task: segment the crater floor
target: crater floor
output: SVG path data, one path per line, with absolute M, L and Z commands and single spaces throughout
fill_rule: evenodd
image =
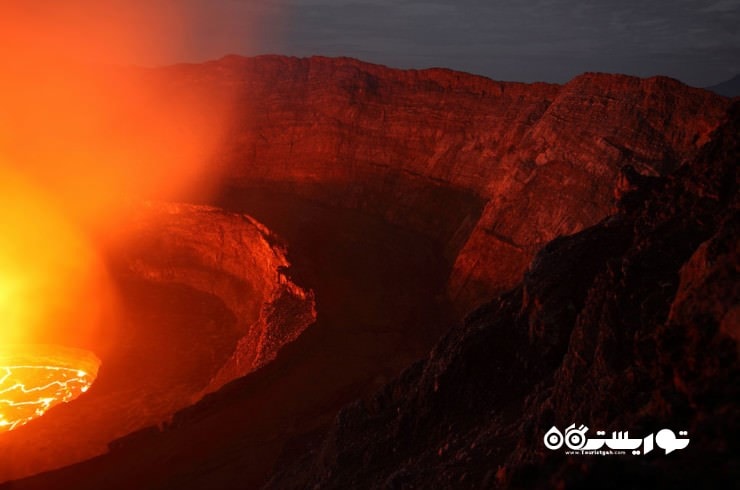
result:
M 233 315 L 218 298 L 183 285 L 173 284 L 158 284 L 140 280 L 119 280 L 123 318 L 115 336 L 115 348 L 111 349 L 100 369 L 98 378 L 87 393 L 71 403 L 56 406 L 46 415 L 17 430 L 0 435 L 0 480 L 23 476 L 78 461 L 104 452 L 109 441 L 171 416 L 174 408 L 190 405 L 193 394 L 205 387 L 218 368 L 227 360 L 239 335 Z
M 287 241 L 291 267 L 283 272 L 297 284 L 314 291 L 318 318 L 297 340 L 283 348 L 273 362 L 256 372 L 234 382 L 181 413 L 160 433 L 155 427 L 157 442 L 148 446 L 145 460 L 136 441 L 150 436 L 147 430 L 116 441 L 109 455 L 29 479 L 12 482 L 12 488 L 99 488 L 119 479 L 129 487 L 144 488 L 159 481 L 151 468 L 174 469 L 163 461 L 178 458 L 175 477 L 190 485 L 198 485 L 188 473 L 188 458 L 200 459 L 207 453 L 219 453 L 209 444 L 231 444 L 238 454 L 236 460 L 213 462 L 225 466 L 222 476 L 255 485 L 266 479 L 279 459 L 288 457 L 312 444 L 342 406 L 359 397 L 370 395 L 412 362 L 423 357 L 455 318 L 444 292 L 450 266 L 433 240 L 358 211 L 335 208 L 292 195 L 256 190 L 225 193 L 216 203 L 227 211 L 248 213 Z M 152 351 L 162 346 L 164 354 L 193 363 L 191 385 L 183 386 L 184 392 L 208 380 L 214 356 L 225 355 L 217 346 L 228 341 L 214 338 L 220 327 L 228 331 L 234 320 L 216 298 L 184 287 L 131 282 L 123 289 L 139 310 L 128 322 L 149 322 L 153 330 L 145 335 Z M 142 375 L 158 366 L 150 365 L 135 373 L 126 373 L 125 386 L 131 389 L 143 388 Z M 202 361 L 199 369 L 195 359 L 181 358 L 183 345 L 193 342 L 205 344 L 195 355 Z M 119 381 L 105 377 L 102 370 L 98 390 Z M 109 411 L 120 413 L 122 402 L 111 397 Z M 79 420 L 78 407 L 64 406 L 71 419 Z M 177 336 L 183 344 L 168 345 L 170 335 Z M 229 437 L 212 436 L 228 428 Z M 187 336 L 170 329 L 189 329 Z M 152 410 L 157 408 L 156 396 L 151 396 Z M 234 400 L 233 391 L 239 389 L 240 395 Z M 157 375 L 165 379 L 167 368 Z M 162 463 L 153 465 L 150 456 Z

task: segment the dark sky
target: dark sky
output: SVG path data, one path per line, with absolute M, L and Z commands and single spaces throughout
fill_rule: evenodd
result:
M 553 0 L 183 0 L 193 21 L 185 46 L 174 61 L 197 61 L 219 57 L 225 53 L 349 56 L 401 68 L 447 67 L 480 74 L 502 80 L 563 82 L 584 71 L 620 72 L 641 76 L 660 74 L 678 78 L 691 85 L 706 86 L 728 79 L 740 72 L 740 0 L 644 0 L 593 1 Z

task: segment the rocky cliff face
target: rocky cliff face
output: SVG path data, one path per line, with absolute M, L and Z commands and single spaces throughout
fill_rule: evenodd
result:
M 316 286 L 317 322 L 271 362 L 176 415 L 168 426 L 152 427 L 112 443 L 107 456 L 6 486 L 10 488 L 239 488 L 262 484 L 274 468 L 287 467 L 271 482 L 273 487 L 451 487 L 556 483 L 580 476 L 581 461 L 550 460 L 541 446 L 541 428 L 583 420 L 606 430 L 636 430 L 656 420 L 714 434 L 737 427 L 711 414 L 731 413 L 736 360 L 726 349 L 736 332 L 726 293 L 732 290 L 729 213 L 737 152 L 727 127 L 697 160 L 694 156 L 725 117 L 728 100 L 665 78 L 641 79 L 588 73 L 564 85 L 502 83 L 446 70 L 401 71 L 345 59 L 264 57 L 249 59 L 229 57 L 215 62 L 156 70 L 153 74 L 223 102 L 222 93 L 236 94 L 231 132 L 213 166 L 229 189 L 221 204 L 236 209 L 252 195 L 295 252 L 311 258 L 289 274 Z M 210 373 L 215 387 L 247 366 L 258 365 L 304 324 L 272 330 L 277 341 L 262 340 L 266 323 L 298 305 L 299 319 L 311 318 L 310 297 L 296 293 L 282 275 L 284 255 L 272 247 L 270 236 L 245 217 L 211 209 L 176 207 L 162 213 L 179 217 L 171 224 L 145 235 L 142 248 L 124 269 L 155 284 L 179 282 L 257 320 L 253 327 L 222 374 Z M 442 327 L 452 325 L 438 280 L 460 312 L 488 303 L 445 337 L 427 360 L 416 364 L 369 402 L 357 402 L 330 425 L 338 407 L 372 392 L 426 351 Z M 242 252 L 247 236 L 269 245 L 254 260 Z M 700 446 L 721 455 L 722 436 L 714 449 L 708 438 Z M 700 328 L 704 319 L 719 318 L 719 327 Z M 293 459 L 311 446 L 316 450 L 296 465 Z M 615 209 L 614 195 L 620 196 L 620 213 L 605 220 Z M 716 345 L 720 358 L 706 357 Z
M 740 105 L 733 106 L 729 118 L 695 159 L 660 179 L 625 171 L 632 188 L 620 188 L 619 212 L 578 233 L 552 241 L 538 253 L 519 285 L 471 314 L 462 328 L 452 330 L 426 359 L 416 364 L 371 400 L 343 409 L 322 445 L 275 477 L 268 488 L 596 488 L 608 481 L 621 488 L 692 488 L 704 484 L 720 488 L 738 480 L 737 443 L 740 437 L 738 319 L 738 245 L 740 226 L 737 186 L 740 155 Z M 667 428 L 688 432 L 690 446 L 668 455 L 659 449 L 647 455 L 605 456 L 570 455 L 545 448 L 543 438 L 553 425 L 563 430 L 572 424 L 586 424 L 595 433 L 629 430 L 637 438 Z
M 613 204 L 611 189 L 619 168 L 628 163 L 647 174 L 667 173 L 704 143 L 724 112 L 726 99 L 666 78 L 639 79 L 620 75 L 585 74 L 564 85 L 504 83 L 446 70 L 400 71 L 349 59 L 264 57 L 250 58 L 228 57 L 212 63 L 171 68 L 167 74 L 200 86 L 214 85 L 216 94 L 230 89 L 236 94 L 233 130 L 218 161 L 228 183 L 241 187 L 276 186 L 320 201 L 365 210 L 429 235 L 444 245 L 453 268 L 448 290 L 462 312 L 515 283 L 537 250 L 554 237 L 575 232 L 604 218 Z
M 0 442 L 0 481 L 21 477 L 81 461 L 105 452 L 110 441 L 145 427 L 164 423 L 177 412 L 230 381 L 253 371 L 273 359 L 282 346 L 296 339 L 316 318 L 313 293 L 297 286 L 282 273 L 289 264 L 279 238 L 251 217 L 210 207 L 179 204 L 149 203 L 131 208 L 126 234 L 125 248 L 111 250 L 111 266 L 121 291 L 121 318 L 119 327 L 111 329 L 111 352 L 103 358 L 99 378 L 88 393 L 73 406 L 64 405 L 18 430 L 4 434 Z
M 289 268 L 285 247 L 277 236 L 263 225 L 247 215 L 226 212 L 218 208 L 170 203 L 148 203 L 131 213 L 131 227 L 127 232 L 132 237 L 114 258 L 122 274 L 153 282 L 182 284 L 219 298 L 234 315 L 241 335 L 233 353 L 203 391 L 215 391 L 226 383 L 258 368 L 273 359 L 282 346 L 296 339 L 316 318 L 313 293 L 294 284 L 283 272 Z

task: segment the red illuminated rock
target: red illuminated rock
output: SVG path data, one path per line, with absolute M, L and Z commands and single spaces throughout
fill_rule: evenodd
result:
M 726 99 L 668 78 L 640 79 L 621 75 L 583 74 L 565 85 L 508 83 L 441 69 L 401 71 L 350 59 L 266 57 L 242 58 L 231 56 L 215 62 L 171 68 L 167 74 L 200 86 L 238 87 L 233 131 L 219 160 L 228 183 L 245 188 L 260 185 L 283 188 L 327 203 L 365 210 L 429 235 L 444 244 L 453 267 L 448 291 L 463 313 L 490 295 L 513 285 L 540 246 L 557 236 L 576 232 L 606 216 L 613 205 L 612 190 L 619 168 L 628 163 L 643 173 L 655 175 L 667 173 L 701 146 L 718 124 L 727 104 Z
M 596 488 L 609 481 L 620 487 L 689 488 L 702 484 L 720 488 L 737 481 L 738 469 L 734 448 L 740 434 L 738 320 L 738 247 L 740 231 L 738 186 L 740 150 L 740 104 L 734 104 L 728 118 L 698 155 L 658 182 L 645 178 L 619 201 L 619 212 L 576 234 L 555 239 L 538 252 L 520 284 L 469 315 L 464 326 L 452 329 L 426 358 L 410 368 L 371 399 L 349 405 L 337 417 L 321 445 L 278 472 L 266 489 L 298 488 Z M 599 432 L 625 431 L 638 440 L 665 429 L 688 432 L 689 446 L 670 453 L 654 445 L 651 454 L 591 455 L 546 448 L 543 437 L 554 426 L 563 432 L 572 424 L 587 426 L 590 440 Z
M 725 117 L 728 100 L 665 78 L 639 79 L 616 75 L 586 74 L 564 85 L 502 83 L 446 70 L 400 71 L 347 59 L 262 57 L 251 59 L 229 57 L 215 62 L 162 69 L 155 74 L 210 93 L 238 88 L 232 131 L 213 166 L 238 197 L 258 188 L 268 196 L 296 195 L 320 204 L 327 215 L 349 208 L 423 234 L 441 247 L 451 269 L 446 289 L 460 311 L 491 300 L 445 337 L 433 352 L 376 395 L 350 406 L 330 425 L 338 406 L 367 394 L 370 386 L 384 383 L 405 346 L 431 321 L 422 315 L 439 295 L 432 287 L 421 297 L 387 285 L 420 270 L 403 268 L 411 260 L 373 263 L 396 271 L 397 275 L 347 275 L 350 254 L 322 255 L 322 230 L 300 222 L 302 209 L 297 209 L 297 235 L 319 260 L 302 271 L 329 274 L 322 291 L 334 304 L 324 307 L 324 330 L 309 330 L 265 368 L 240 379 L 174 416 L 172 425 L 148 428 L 113 443 L 110 455 L 18 483 L 16 488 L 95 488 L 113 479 L 129 486 L 200 488 L 257 486 L 276 468 L 286 469 L 272 481 L 275 488 L 318 486 L 437 487 L 455 488 L 532 480 L 541 486 L 563 483 L 555 469 L 571 476 L 582 467 L 541 461 L 540 428 L 577 417 L 623 431 L 622 422 L 646 424 L 645 413 L 660 416 L 695 408 L 689 421 L 707 434 L 721 434 L 725 426 L 712 410 L 729 410 L 736 358 L 729 355 L 727 338 L 736 338 L 735 310 L 727 311 L 727 270 L 736 266 L 727 244 L 737 238 L 721 224 L 728 214 L 729 151 L 737 151 L 728 141 L 712 142 L 701 161 L 692 158 Z M 229 230 L 236 216 L 202 208 L 178 218 L 182 225 L 150 234 L 162 254 L 147 255 L 130 270 L 157 282 L 175 279 L 245 309 L 229 282 L 210 273 L 244 274 L 240 242 Z M 259 345 L 248 339 L 232 366 L 259 361 Z M 369 227 L 340 236 L 351 250 L 377 228 Z M 377 305 L 397 300 L 393 324 L 384 323 Z M 734 371 L 719 369 L 708 346 L 717 346 Z M 205 243 L 218 243 L 234 261 L 204 252 Z M 721 327 L 704 330 L 695 318 L 713 318 Z M 599 468 L 584 466 L 592 485 L 598 482 Z M 708 436 L 699 443 L 719 455 Z M 375 257 L 391 254 L 378 246 Z M 619 171 L 629 164 L 636 175 Z
M 249 373 L 273 359 L 282 346 L 294 340 L 316 319 L 313 292 L 302 289 L 282 273 L 290 265 L 286 257 L 286 251 L 279 238 L 264 226 L 249 216 L 225 212 L 213 207 L 168 203 L 148 203 L 132 213 L 131 240 L 126 241 L 126 248 L 122 251 L 124 272 L 148 281 L 183 284 L 215 296 L 234 314 L 241 337 L 228 361 L 218 371 L 204 392 L 215 391 L 227 382 Z
M 279 239 L 256 220 L 244 215 L 224 212 L 216 208 L 183 204 L 150 203 L 130 208 L 130 221 L 121 232 L 127 234 L 126 246 L 109 252 L 112 270 L 121 289 L 121 324 L 111 329 L 111 348 L 102 359 L 101 374 L 86 394 L 73 402 L 55 407 L 43 416 L 0 436 L 0 481 L 17 478 L 67 465 L 104 453 L 110 441 L 143 428 L 164 423 L 175 413 L 229 382 L 251 372 L 273 359 L 281 347 L 296 339 L 316 318 L 313 293 L 296 285 L 281 272 L 290 265 Z

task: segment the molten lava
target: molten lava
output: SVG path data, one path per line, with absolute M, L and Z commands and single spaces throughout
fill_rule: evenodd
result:
M 96 378 L 100 362 L 96 356 L 88 351 L 52 345 L 17 345 L 4 347 L 0 354 L 0 432 L 12 430 L 43 414 L 57 404 L 72 401 L 88 390 Z
M 219 105 L 178 89 L 149 70 L 124 66 L 141 60 L 141 53 L 172 52 L 188 32 L 189 16 L 173 2 L 144 2 L 80 0 L 57 2 L 44 0 L 31 9 L 14 2 L 0 2 L 0 193 L 0 425 L 0 432 L 17 427 L 47 411 L 52 405 L 75 398 L 92 384 L 99 362 L 93 355 L 60 348 L 16 348 L 20 345 L 57 344 L 91 349 L 104 359 L 113 347 L 119 316 L 115 310 L 116 290 L 104 260 L 110 248 L 125 247 L 126 239 L 120 225 L 128 219 L 129 204 L 143 198 L 180 199 L 208 184 L 210 158 L 228 121 L 229 100 Z

